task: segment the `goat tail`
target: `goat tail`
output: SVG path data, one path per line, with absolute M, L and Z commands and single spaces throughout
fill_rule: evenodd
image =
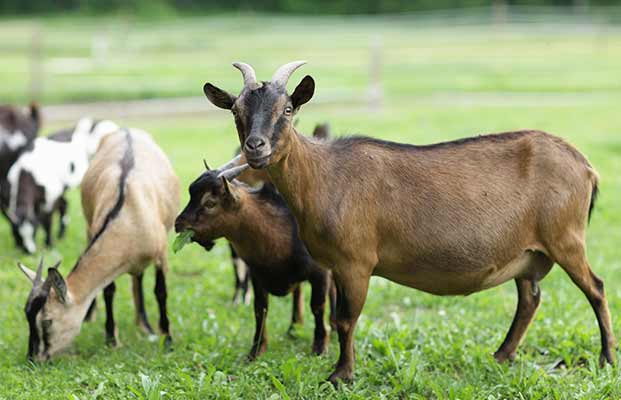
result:
M 595 181 L 592 187 L 591 196 L 589 207 L 588 216 L 588 222 L 590 222 L 592 213 L 598 196 L 599 194 L 599 188 L 598 183 L 599 182 Z

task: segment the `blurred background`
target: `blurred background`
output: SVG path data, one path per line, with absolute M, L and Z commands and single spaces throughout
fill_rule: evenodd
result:
M 307 59 L 310 63 L 306 71 L 318 80 L 317 103 L 366 104 L 376 111 L 392 101 L 412 102 L 423 97 L 432 102 L 529 102 L 534 93 L 540 101 L 578 101 L 597 100 L 621 89 L 621 58 L 618 37 L 621 24 L 621 0 L 529 0 L 525 1 L 481 0 L 341 0 L 337 1 L 285 0 L 238 1 L 232 0 L 62 0 L 0 0 L 1 101 L 22 104 L 34 99 L 44 105 L 109 102 L 114 104 L 97 104 L 97 111 L 106 106 L 115 115 L 173 114 L 206 111 L 210 106 L 197 98 L 206 79 L 234 91 L 241 86 L 239 77 L 229 64 L 237 59 L 253 64 L 262 78 L 267 80 L 276 66 L 293 59 Z M 49 107 L 46 114 L 47 118 L 75 120 L 90 108 Z M 149 100 L 144 102 L 117 103 L 118 101 Z

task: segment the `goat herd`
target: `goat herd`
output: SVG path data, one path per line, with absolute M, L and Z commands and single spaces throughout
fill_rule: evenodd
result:
M 96 295 L 103 289 L 106 311 L 106 338 L 111 345 L 117 342 L 113 305 L 116 278 L 125 272 L 131 274 L 137 321 L 147 333 L 153 334 L 144 309 L 142 279 L 145 268 L 153 262 L 156 270 L 156 295 L 160 311 L 159 327 L 168 345 L 171 341 L 166 308 L 167 235 L 171 228 L 210 251 L 216 238 L 224 237 L 230 242 L 238 279 L 235 301 L 248 301 L 248 279 L 253 285 L 256 329 L 249 356 L 253 360 L 267 349 L 268 294 L 282 296 L 293 292 L 293 324 L 299 320 L 302 309 L 300 283 L 308 280 L 312 286 L 311 307 L 315 322 L 313 353 L 322 355 L 327 349 L 329 333 L 324 316 L 327 297 L 330 305 L 330 324 L 338 333 L 340 355 L 330 382 L 352 381 L 354 365 L 354 333 L 372 274 L 436 295 L 467 295 L 515 279 L 519 301 L 512 325 L 494 357 L 500 362 L 513 358 L 540 302 L 539 283 L 557 262 L 586 296 L 595 313 L 601 333 L 601 363 L 613 363 L 616 344 L 602 281 L 592 272 L 586 256 L 585 232 L 597 194 L 598 174 L 582 154 L 564 140 L 540 131 L 519 131 L 481 136 L 424 146 L 395 143 L 364 137 L 329 138 L 323 125 L 310 137 L 302 136 L 294 127 L 293 118 L 314 93 L 314 78 L 305 75 L 290 96 L 285 89 L 290 75 L 305 62 L 291 62 L 279 68 L 270 81 L 259 82 L 250 64 L 233 63 L 243 74 L 244 86 L 238 97 L 206 82 L 203 92 L 215 106 L 232 111 L 240 141 L 242 153 L 218 169 L 207 168 L 189 187 L 190 201 L 179 216 L 179 182 L 168 159 L 146 132 L 119 127 L 111 121 L 80 120 L 74 128 L 35 139 L 40 123 L 36 105 L 27 114 L 7 105 L 0 110 L 1 209 L 11 225 L 16 245 L 29 253 L 36 251 L 34 237 L 39 224 L 45 229 L 47 246 L 52 244 L 52 213 L 60 212 L 59 238 L 65 233 L 67 203 L 63 196 L 67 188 L 81 184 L 82 206 L 87 223 L 88 245 L 65 279 L 54 265 L 43 277 L 43 259 L 35 271 L 18 264 L 32 284 L 25 311 L 29 326 L 28 358 L 42 362 L 69 346 L 94 309 Z

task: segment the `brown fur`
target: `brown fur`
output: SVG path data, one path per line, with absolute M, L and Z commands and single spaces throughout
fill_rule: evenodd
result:
M 253 189 L 236 181 L 229 183 L 217 177 L 218 171 L 210 171 L 198 178 L 190 187 L 191 200 L 176 220 L 176 230 L 180 232 L 189 229 L 194 232 L 193 240 L 207 249 L 211 248 L 213 239 L 224 237 L 231 243 L 237 254 L 248 266 L 255 296 L 254 305 L 256 323 L 255 336 L 249 358 L 254 359 L 267 349 L 267 338 L 266 321 L 268 305 L 268 294 L 283 296 L 293 292 L 294 298 L 291 325 L 302 322 L 302 294 L 299 283 L 308 280 L 312 285 L 311 309 L 315 318 L 315 330 L 313 350 L 316 354 L 323 354 L 327 349 L 328 336 L 324 321 L 325 299 L 330 286 L 330 274 L 315 263 L 298 237 L 295 221 L 282 199 L 270 184 L 260 189 Z
M 269 81 L 256 89 L 245 88 L 239 97 L 223 95 L 223 91 L 209 84 L 205 84 L 205 93 L 216 106 L 234 109 L 239 138 L 250 165 L 254 168 L 266 167 L 271 180 L 286 200 L 298 222 L 301 236 L 314 259 L 332 271 L 338 292 L 337 325 L 341 350 L 336 369 L 329 378 L 332 382 L 352 380 L 354 360 L 353 333 L 365 300 L 370 277 L 375 274 L 401 284 L 439 295 L 465 295 L 496 286 L 514 278 L 518 284 L 519 301 L 515 318 L 507 337 L 494 356 L 500 361 L 513 357 L 539 302 L 538 283 L 557 261 L 586 296 L 594 309 L 601 330 L 602 348 L 600 362 L 614 362 L 615 342 L 602 281 L 592 273 L 586 257 L 585 231 L 598 180 L 597 173 L 576 149 L 561 139 L 540 131 L 523 131 L 484 136 L 427 146 L 414 146 L 362 138 L 348 138 L 326 143 L 313 142 L 295 131 L 287 107 L 296 110 L 312 97 L 315 82 L 307 75 L 290 96 Z

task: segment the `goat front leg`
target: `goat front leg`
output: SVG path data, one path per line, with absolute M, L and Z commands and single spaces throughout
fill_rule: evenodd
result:
M 313 346 L 313 351 L 316 355 L 320 355 L 326 352 L 327 350 L 329 338 L 328 331 L 324 319 L 326 299 L 330 286 L 331 277 L 327 271 L 322 271 L 316 273 L 310 280 L 312 288 L 311 301 L 311 309 L 314 317 L 315 323 Z
M 111 346 L 115 347 L 119 346 L 118 333 L 114 318 L 113 305 L 113 301 L 116 289 L 115 283 L 113 282 L 104 288 L 103 294 L 106 308 L 106 320 L 105 324 L 106 336 L 106 343 Z
M 268 291 L 253 277 L 252 279 L 254 295 L 255 332 L 252 347 L 248 356 L 248 361 L 253 361 L 267 350 L 268 340 L 266 326 L 266 321 L 268 310 Z
M 132 275 L 132 291 L 135 308 L 135 313 L 136 315 L 135 320 L 137 325 L 147 334 L 151 336 L 154 335 L 154 332 L 148 321 L 147 314 L 144 301 L 143 282 L 143 274 L 141 273 L 137 275 Z
M 363 273 L 359 273 L 354 266 L 343 266 L 343 269 L 333 271 L 337 292 L 336 322 L 340 348 L 340 353 L 335 370 L 328 379 L 334 386 L 338 386 L 338 381 L 349 382 L 353 381 L 353 373 L 355 360 L 354 343 L 354 333 L 356 324 L 366 299 L 370 277 L 370 274 Z
M 41 223 L 43 227 L 45 234 L 45 245 L 50 248 L 53 244 L 52 225 L 52 214 L 50 213 L 44 212 L 41 216 Z
M 156 273 L 155 294 L 158 304 L 160 315 L 159 326 L 161 333 L 165 336 L 164 344 L 167 348 L 172 345 L 172 338 L 170 333 L 169 320 L 167 314 L 167 291 L 165 273 L 166 268 L 165 260 L 162 264 L 156 265 Z

